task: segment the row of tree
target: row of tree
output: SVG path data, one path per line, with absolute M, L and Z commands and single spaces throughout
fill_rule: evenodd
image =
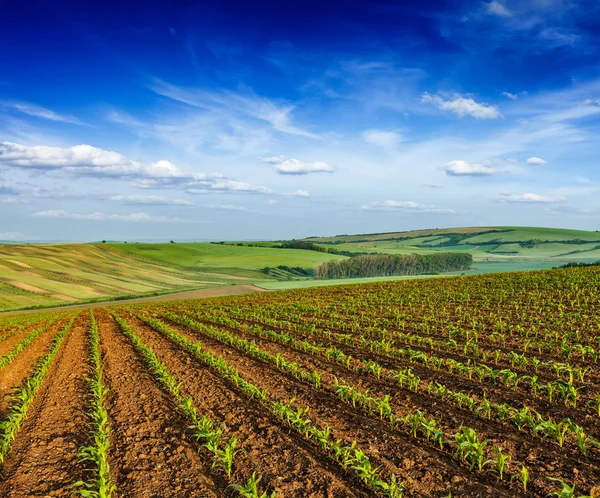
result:
M 407 275 L 430 274 L 444 272 L 469 270 L 472 263 L 472 255 L 467 253 L 442 252 L 440 253 L 422 255 L 416 254 L 395 255 L 379 254 L 354 256 L 344 260 L 332 261 L 321 264 L 315 270 L 316 279 L 328 279 L 351 278 Z

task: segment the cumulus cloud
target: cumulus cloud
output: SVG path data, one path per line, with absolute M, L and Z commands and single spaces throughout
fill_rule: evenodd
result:
M 285 194 L 284 193 L 285 196 L 296 197 L 309 197 L 310 195 L 310 193 L 308 191 L 304 190 L 295 190 L 297 191 Z
M 566 199 L 563 197 L 555 197 L 547 196 L 531 193 L 515 194 L 501 193 L 498 199 L 500 202 L 515 203 L 539 203 L 543 204 L 560 202 Z
M 219 210 L 229 211 L 246 212 L 250 212 L 251 210 L 243 206 L 234 205 L 226 204 L 217 205 L 211 204 L 207 204 L 203 206 L 208 209 Z
M 421 95 L 421 102 L 425 104 L 429 104 L 433 105 L 442 111 L 451 112 L 460 117 L 469 116 L 479 119 L 494 119 L 500 117 L 500 113 L 496 107 L 481 103 L 476 102 L 474 99 L 456 94 L 451 98 L 446 101 L 441 95 L 433 95 L 426 92 Z
M 393 147 L 398 145 L 403 139 L 402 135 L 399 132 L 395 131 L 372 129 L 368 129 L 362 133 L 362 137 L 364 141 L 373 145 L 384 147 Z
M 501 2 L 497 0 L 493 0 L 485 5 L 485 9 L 488 14 L 496 16 L 505 18 L 512 17 L 512 12 Z
M 30 146 L 7 142 L 0 142 L 0 165 L 16 168 L 27 169 L 45 172 L 58 172 L 77 177 L 91 176 L 93 177 L 130 179 L 135 187 L 147 189 L 189 189 L 213 191 L 269 193 L 272 191 L 265 186 L 253 186 L 247 183 L 231 179 L 220 173 L 187 173 L 168 160 L 162 160 L 146 165 L 128 158 L 116 152 L 109 151 L 88 145 L 80 145 L 66 148 L 45 146 Z
M 510 93 L 511 92 L 502 92 L 502 94 L 501 95 L 511 100 L 516 100 L 518 99 L 518 95 Z
M 285 161 L 285 157 L 282 155 L 278 156 L 276 156 L 262 157 L 258 158 L 258 160 L 269 164 L 279 164 Z
M 484 161 L 480 163 L 469 163 L 463 160 L 455 160 L 446 164 L 444 167 L 446 174 L 450 176 L 489 176 L 501 173 L 501 170 L 492 167 L 489 161 Z
M 548 162 L 543 159 L 538 157 L 531 157 L 527 159 L 527 164 L 530 165 L 543 165 L 547 163 Z
M 128 204 L 157 205 L 172 205 L 191 206 L 194 204 L 189 201 L 178 199 L 170 199 L 164 196 L 142 195 L 113 195 L 103 197 L 104 199 L 121 203 Z
M 404 201 L 387 200 L 380 202 L 375 202 L 361 206 L 361 209 L 368 211 L 375 211 L 398 212 L 411 214 L 412 213 L 426 213 L 451 214 L 455 212 L 454 210 L 438 208 L 432 205 L 421 204 L 413 201 Z
M 27 102 L 12 101 L 0 101 L 0 107 L 8 108 L 30 116 L 36 117 L 53 121 L 58 122 L 70 123 L 80 125 L 86 125 L 81 121 L 73 116 L 63 115 L 59 114 L 49 109 Z
M 182 220 L 175 218 L 170 218 L 163 216 L 152 216 L 144 212 L 139 212 L 127 214 L 107 214 L 99 212 L 85 214 L 71 213 L 61 209 L 56 210 L 48 210 L 35 213 L 31 216 L 46 218 L 63 218 L 80 220 L 101 221 L 117 221 L 140 222 L 174 222 Z
M 336 171 L 336 168 L 324 162 L 315 162 L 309 163 L 294 159 L 287 159 L 283 156 L 275 156 L 271 157 L 257 158 L 261 161 L 270 164 L 275 164 L 277 173 L 288 175 L 304 175 L 312 173 L 332 173 Z
M 7 241 L 36 241 L 41 239 L 39 237 L 27 235 L 19 232 L 0 232 L 0 240 Z

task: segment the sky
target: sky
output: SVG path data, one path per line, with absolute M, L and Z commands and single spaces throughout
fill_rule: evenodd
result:
M 278 239 L 444 227 L 516 225 L 600 230 L 600 4 L 596 1 L 539 0 L 346 1 L 260 2 L 209 1 L 77 2 L 56 0 L 0 2 L 0 240 L 225 240 Z

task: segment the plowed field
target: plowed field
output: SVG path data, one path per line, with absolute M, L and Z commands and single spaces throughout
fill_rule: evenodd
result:
M 341 286 L 186 301 L 152 303 L 3 317 L 0 321 L 0 497 L 56 496 L 147 497 L 371 497 L 433 497 L 600 496 L 600 270 L 591 268 Z

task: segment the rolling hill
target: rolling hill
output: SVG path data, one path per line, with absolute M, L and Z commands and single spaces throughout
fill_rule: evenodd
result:
M 84 302 L 93 302 L 155 295 L 244 284 L 255 284 L 264 289 L 279 289 L 317 285 L 346 283 L 350 280 L 316 281 L 310 278 L 311 270 L 320 263 L 347 257 L 333 252 L 355 253 L 422 254 L 448 251 L 467 252 L 473 254 L 474 264 L 470 273 L 488 273 L 550 268 L 572 261 L 600 261 L 600 232 L 534 227 L 465 227 L 384 233 L 305 238 L 330 252 L 278 248 L 279 242 L 183 243 L 167 244 L 131 243 L 75 244 L 0 244 L 0 311 L 32 307 L 44 307 Z M 356 282 L 366 279 L 351 279 Z

